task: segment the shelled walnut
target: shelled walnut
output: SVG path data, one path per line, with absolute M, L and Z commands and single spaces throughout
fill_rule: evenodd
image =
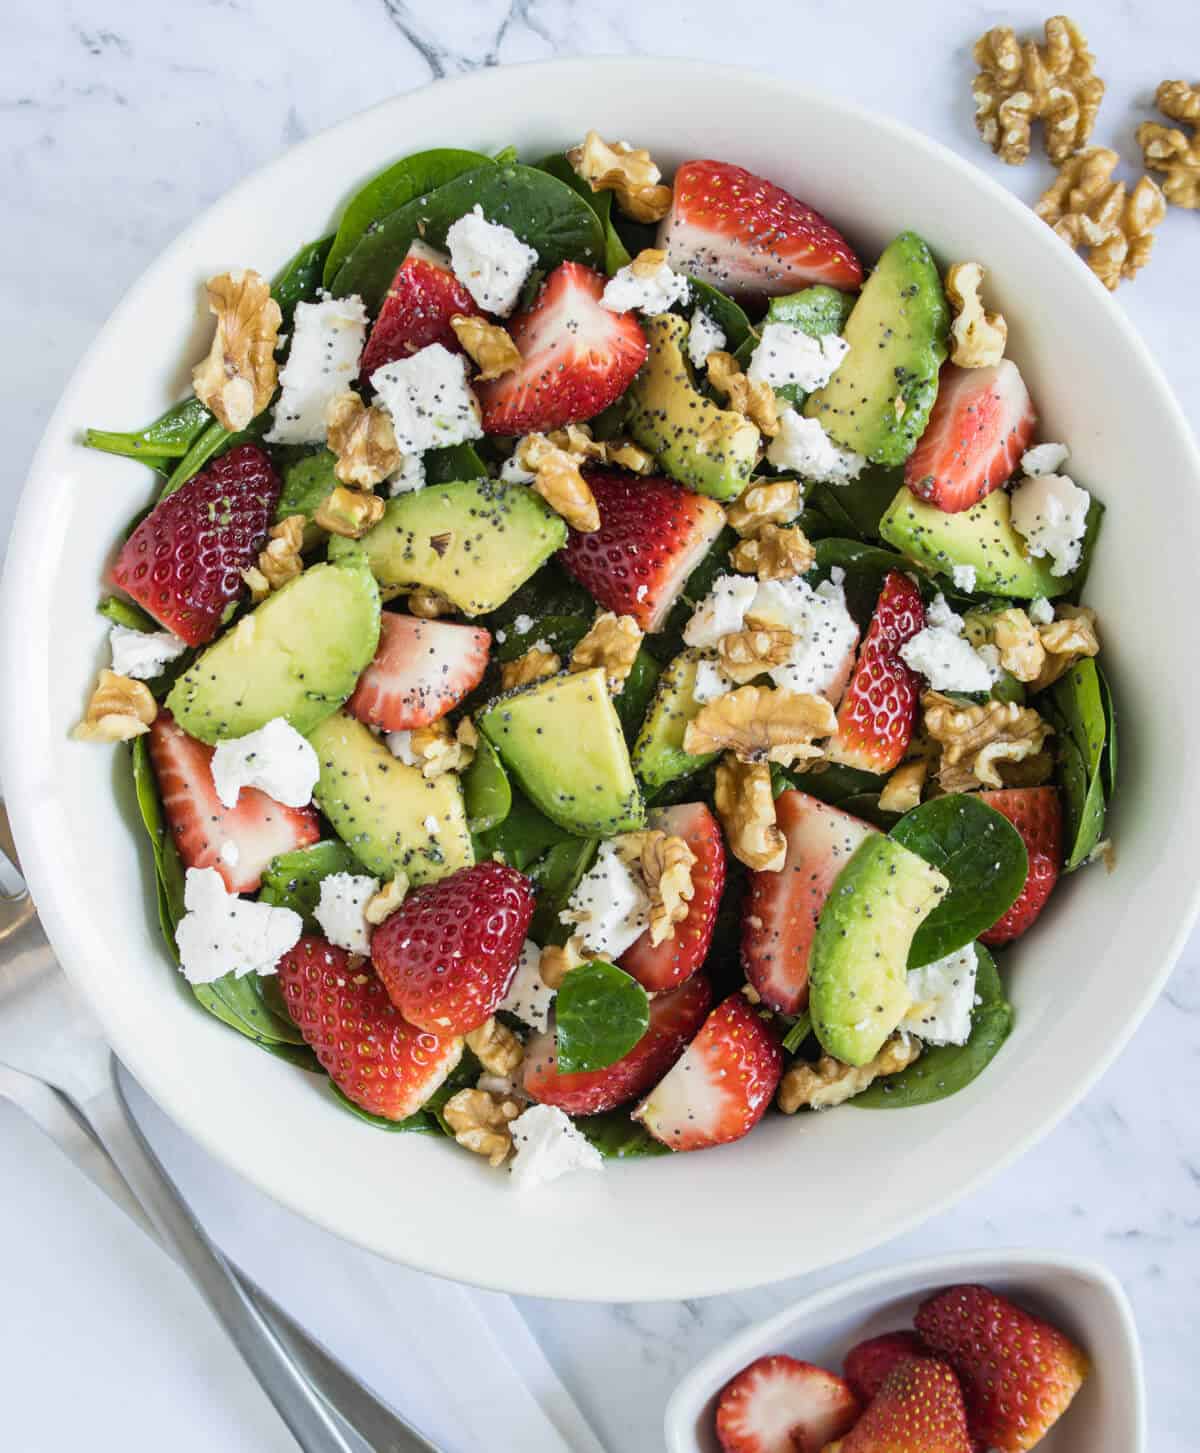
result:
M 635 149 L 625 142 L 608 143 L 594 130 L 589 130 L 583 143 L 569 149 L 566 155 L 575 172 L 589 184 L 593 192 L 604 190 L 613 191 L 619 209 L 634 220 L 649 223 L 660 221 L 671 207 L 672 188 L 661 184 L 661 173 L 646 149 Z
M 206 405 L 224 428 L 233 432 L 243 430 L 265 409 L 275 390 L 278 375 L 275 353 L 282 316 L 278 303 L 272 298 L 268 282 L 256 272 L 246 268 L 211 277 L 206 286 L 208 305 L 218 320 L 209 355 L 193 369 L 193 385 L 197 398 Z
M 1168 127 L 1156 122 L 1144 122 L 1137 128 L 1137 138 L 1147 169 L 1163 173 L 1162 191 L 1168 203 L 1186 209 L 1200 209 L 1200 131 L 1193 129 L 1190 134 L 1177 127 Z M 1191 85 L 1181 80 L 1163 82 L 1157 89 L 1156 100 L 1159 109 L 1171 119 L 1197 127 L 1200 123 L 1200 85 Z
M 1044 193 L 1034 209 L 1072 248 L 1086 248 L 1086 263 L 1108 289 L 1113 290 L 1123 278 L 1131 278 L 1147 263 L 1153 247 L 1154 230 L 1165 217 L 1166 204 L 1162 191 L 1149 177 L 1142 177 L 1130 193 L 1124 182 L 1112 180 L 1119 158 L 1110 148 L 1092 147 L 1065 160 L 1054 183 Z

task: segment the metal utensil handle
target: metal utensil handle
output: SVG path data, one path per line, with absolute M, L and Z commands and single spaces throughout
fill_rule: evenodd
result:
M 0 801 L 0 942 L 14 934 L 35 916 L 36 909 L 21 872 L 7 816 Z

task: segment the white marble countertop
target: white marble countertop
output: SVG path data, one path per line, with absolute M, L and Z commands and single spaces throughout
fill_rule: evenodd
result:
M 633 7 L 610 0 L 342 0 L 337 6 L 281 0 L 11 0 L 0 15 L 0 186 L 8 242 L 0 275 L 0 302 L 15 336 L 0 358 L 10 470 L 0 490 L 0 539 L 5 539 L 27 458 L 75 360 L 124 290 L 179 228 L 243 174 L 309 133 L 389 95 L 472 67 L 566 54 L 617 52 L 684 54 L 762 66 L 894 114 L 941 139 L 1033 200 L 1046 180 L 1043 162 L 1007 170 L 981 147 L 971 125 L 969 43 L 987 24 L 1040 22 L 1032 6 L 961 5 L 958 19 L 935 0 L 844 5 L 834 0 L 707 0 Z M 1200 938 L 1194 939 L 1161 1000 L 1105 1082 L 1039 1147 L 951 1212 L 846 1270 L 944 1249 L 1024 1244 L 1067 1248 L 1105 1260 L 1125 1282 L 1137 1313 L 1147 1358 L 1154 1453 L 1191 1447 L 1200 1412 L 1195 1366 L 1195 1306 L 1200 1290 L 1200 1144 L 1194 1113 L 1200 1098 Z M 521 1302 L 529 1323 L 612 1452 L 659 1448 L 662 1406 L 675 1379 L 728 1333 L 790 1301 L 812 1283 L 794 1282 L 708 1301 L 620 1307 Z M 94 1273 L 87 1257 L 52 1258 L 53 1297 L 108 1298 L 107 1335 L 137 1362 L 113 1360 L 116 1391 L 87 1418 L 92 1448 L 135 1450 L 161 1446 L 154 1417 L 192 1405 L 203 1382 L 155 1365 L 146 1328 L 173 1327 L 174 1285 L 149 1288 L 133 1251 L 105 1240 Z M 1200 14 L 1193 5 L 1093 0 L 1081 16 L 1109 86 L 1099 136 L 1136 164 L 1133 130 L 1165 75 L 1200 73 Z M 1163 364 L 1193 422 L 1200 426 L 1200 307 L 1195 282 L 1200 216 L 1174 212 L 1162 230 L 1152 266 L 1119 296 Z M 82 1324 L 62 1304 L 41 1334 L 56 1339 L 44 1381 L 10 1327 L 0 1334 L 0 1386 L 26 1432 L 17 1453 L 67 1447 L 35 1411 L 58 1394 L 61 1363 L 86 1358 Z M 222 1170 L 151 1113 L 156 1138 L 202 1216 L 229 1245 L 250 1203 Z M 29 1150 L 28 1132 L 0 1116 L 0 1159 L 6 1179 L 29 1164 L 28 1213 L 69 1191 Z M 233 1416 L 207 1423 L 207 1447 L 275 1448 L 258 1406 L 248 1402 L 236 1437 Z M 14 1284 L 23 1252 L 7 1238 L 0 1242 L 0 1285 Z M 37 1327 L 36 1298 L 22 1312 Z

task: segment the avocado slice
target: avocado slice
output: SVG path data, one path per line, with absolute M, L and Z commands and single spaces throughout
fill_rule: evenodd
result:
M 391 596 L 422 585 L 440 592 L 468 616 L 477 616 L 498 608 L 567 540 L 566 524 L 527 486 L 476 478 L 426 488 L 391 499 L 381 520 L 359 543 L 380 585 Z M 335 560 L 356 548 L 355 542 L 337 537 L 330 544 L 329 557 Z
M 380 629 L 380 591 L 361 552 L 349 549 L 334 563 L 313 566 L 243 616 L 232 629 L 205 650 L 175 682 L 166 703 L 182 730 L 206 743 L 242 736 L 282 716 L 299 732 L 306 733 L 339 708 L 354 690 L 358 677 L 375 655 Z
M 627 393 L 628 408 L 627 427 L 634 440 L 656 455 L 667 475 L 693 491 L 720 500 L 736 498 L 745 489 L 755 464 L 760 442 L 759 430 L 747 419 L 734 411 L 724 410 L 697 391 L 684 353 L 689 325 L 677 315 L 664 313 L 645 319 L 644 328 L 649 345 L 648 358 Z
M 571 674 L 557 675 L 498 699 L 475 719 L 480 732 L 493 744 L 527 796 L 548 817 L 571 832 L 584 837 L 605 837 L 642 827 L 646 814 L 633 773 L 621 724 L 609 694 L 602 667 Z
M 474 862 L 461 786 L 454 772 L 426 780 L 420 769 L 395 759 L 384 743 L 359 721 L 340 711 L 321 722 L 308 736 L 318 755 L 321 771 L 314 798 L 338 835 L 370 873 L 386 881 L 403 871 L 414 885 L 436 880 Z
M 847 320 L 843 335 L 851 350 L 827 384 L 809 397 L 804 413 L 819 420 L 829 435 L 840 445 L 881 464 L 900 465 L 909 457 L 925 428 L 937 394 L 939 370 L 946 356 L 949 312 L 937 266 L 926 243 L 915 233 L 903 232 L 884 251 Z
M 902 487 L 880 521 L 879 532 L 883 539 L 910 558 L 937 572 L 949 574 L 955 565 L 970 565 L 976 570 L 976 592 L 1016 598 L 1058 597 L 1072 590 L 1073 578 L 1052 575 L 1049 560 L 1027 556 L 1023 542 L 1010 523 L 1010 496 L 1002 490 L 996 490 L 968 510 L 950 514 L 915 498 L 907 487 Z
M 903 1017 L 911 1001 L 907 985 L 907 958 L 915 931 L 950 887 L 947 879 L 921 857 L 881 834 L 871 834 L 859 845 L 836 879 L 821 911 L 810 956 L 810 1010 L 814 1030 L 825 1052 L 855 1067 L 870 1063 Z
M 672 660 L 661 674 L 654 697 L 633 748 L 633 766 L 638 777 L 650 792 L 670 782 L 697 772 L 714 760 L 718 754 L 692 755 L 683 751 L 682 744 L 687 725 L 702 708 L 693 695 L 697 666 L 704 653 L 689 648 Z

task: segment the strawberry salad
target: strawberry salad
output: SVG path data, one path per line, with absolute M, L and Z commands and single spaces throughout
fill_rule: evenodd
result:
M 139 432 L 87 431 L 88 446 L 144 462 L 159 476 L 155 499 L 125 530 L 102 605 L 112 645 L 75 736 L 127 746 L 167 945 L 201 1006 L 263 1049 L 326 1079 L 336 1104 L 382 1130 L 445 1135 L 525 1187 L 613 1159 L 703 1149 L 741 1138 L 769 1112 L 924 1105 L 968 1086 L 1000 1050 L 1011 1025 L 1001 951 L 1031 927 L 1062 877 L 1099 856 L 1117 766 L 1115 722 L 1094 612 L 1080 603 L 1102 507 L 1069 473 L 1068 445 L 1038 438 L 1037 412 L 973 262 L 944 265 L 913 231 L 865 261 L 832 222 L 772 182 L 725 161 L 684 161 L 668 183 L 649 153 L 594 133 L 541 163 L 444 148 L 403 158 L 362 186 L 327 237 L 302 247 L 271 283 L 248 267 L 207 280 L 215 333 L 189 396 Z

